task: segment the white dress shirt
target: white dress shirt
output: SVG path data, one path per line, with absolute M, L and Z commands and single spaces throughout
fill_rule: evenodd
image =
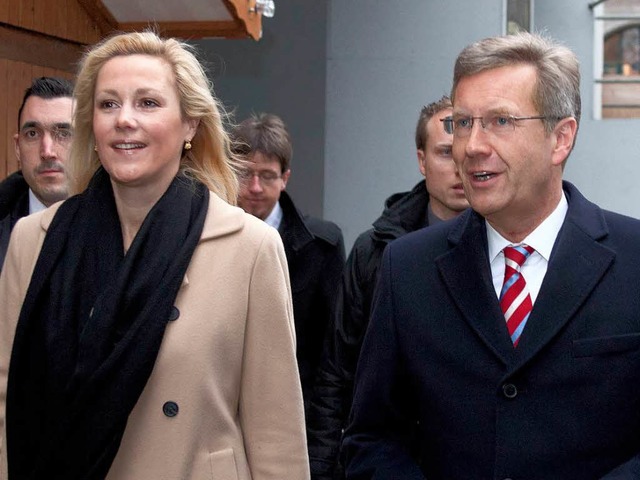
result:
M 37 213 L 37 212 L 45 210 L 47 208 L 35 195 L 31 189 L 29 189 L 29 214 Z
M 521 242 L 534 248 L 535 250 L 526 261 L 521 269 L 521 274 L 525 280 L 532 302 L 534 305 L 547 270 L 548 263 L 552 249 L 565 218 L 568 208 L 568 204 L 564 192 L 558 205 L 550 215 L 532 232 Z M 486 220 L 488 248 L 493 284 L 498 298 L 504 282 L 505 262 L 503 249 L 507 246 L 521 245 L 511 243 L 497 232 Z
M 264 221 L 269 225 L 278 230 L 282 220 L 283 216 L 283 211 L 279 203 L 280 202 L 276 202 L 271 212 Z

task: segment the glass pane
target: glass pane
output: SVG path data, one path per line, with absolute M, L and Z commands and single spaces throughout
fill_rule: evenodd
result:
M 513 34 L 522 31 L 530 31 L 531 21 L 530 0 L 507 0 L 507 28 L 506 30 L 508 34 Z
M 640 117 L 640 84 L 627 82 L 640 81 L 640 0 L 607 0 L 602 5 L 602 16 L 613 17 L 602 21 L 603 33 L 602 108 L 602 118 L 635 118 Z
M 628 77 L 640 74 L 640 21 L 637 17 L 640 13 L 640 0 L 607 0 L 603 5 L 603 15 L 608 16 L 616 16 L 616 18 L 604 21 L 604 56 L 603 73 L 605 77 L 610 76 L 615 77 L 619 76 Z

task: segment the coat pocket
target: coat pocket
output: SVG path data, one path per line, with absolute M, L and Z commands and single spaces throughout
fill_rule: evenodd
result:
M 614 336 L 589 338 L 574 340 L 572 346 L 572 356 L 576 358 L 584 357 L 610 355 L 636 350 L 640 348 L 640 333 L 631 333 L 633 334 L 616 335 Z
M 238 480 L 238 475 L 234 455 L 233 449 L 230 448 L 211 453 L 209 456 L 212 474 L 211 478 L 217 480 Z

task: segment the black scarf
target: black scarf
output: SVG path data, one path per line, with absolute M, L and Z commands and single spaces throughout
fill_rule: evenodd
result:
M 46 479 L 85 480 L 104 479 L 118 450 L 129 415 L 146 384 L 155 362 L 172 307 L 194 250 L 200 238 L 207 211 L 209 195 L 205 185 L 179 174 L 147 216 L 125 256 L 121 230 L 109 175 L 100 168 L 85 192 L 68 200 L 58 209 L 46 236 L 23 305 L 16 330 L 9 373 L 7 399 L 7 447 L 9 479 Z

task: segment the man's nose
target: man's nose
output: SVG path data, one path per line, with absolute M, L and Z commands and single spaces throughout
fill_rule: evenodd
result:
M 249 187 L 250 191 L 253 191 L 258 192 L 262 191 L 262 184 L 261 184 L 259 176 L 255 174 L 254 174 L 250 177 L 249 182 Z
M 40 144 L 40 156 L 44 159 L 49 159 L 57 156 L 55 147 L 56 145 L 56 141 L 52 132 L 46 131 L 43 135 Z
M 490 149 L 488 132 L 485 130 L 484 126 L 480 120 L 476 120 L 474 123 L 468 136 L 465 140 L 465 152 L 468 156 L 472 157 L 478 154 L 487 153 Z

